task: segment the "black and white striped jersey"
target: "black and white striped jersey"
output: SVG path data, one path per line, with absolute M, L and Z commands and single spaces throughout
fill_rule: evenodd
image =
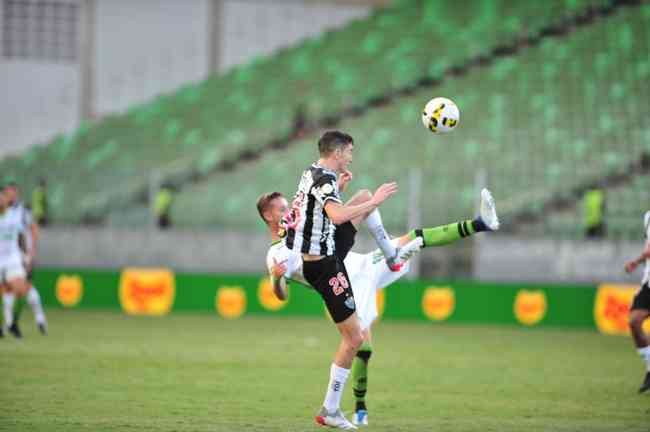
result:
M 324 206 L 327 201 L 341 202 L 336 173 L 317 164 L 313 164 L 303 172 L 299 186 L 291 206 L 284 218 L 285 227 L 287 231 L 286 244 L 288 248 L 303 253 L 314 255 L 333 255 L 335 250 L 334 239 L 335 226 L 331 221 L 324 210 Z

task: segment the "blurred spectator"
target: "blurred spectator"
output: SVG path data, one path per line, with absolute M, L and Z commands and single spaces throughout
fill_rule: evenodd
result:
M 584 196 L 584 214 L 585 236 L 588 238 L 602 238 L 606 233 L 606 228 L 604 220 L 605 194 L 602 189 L 591 189 L 586 192 Z
M 33 217 L 36 223 L 41 226 L 47 226 L 49 222 L 47 190 L 46 179 L 41 178 L 38 185 L 33 189 L 31 197 L 31 208 Z
M 295 139 L 299 139 L 305 136 L 307 129 L 308 124 L 307 121 L 307 115 L 305 106 L 301 104 L 296 109 L 294 113 L 293 122 L 293 129 L 290 135 L 290 138 Z
M 171 225 L 170 213 L 173 200 L 173 189 L 168 185 L 163 185 L 158 191 L 155 200 L 155 204 L 154 208 L 157 219 L 157 224 L 160 229 L 168 229 Z

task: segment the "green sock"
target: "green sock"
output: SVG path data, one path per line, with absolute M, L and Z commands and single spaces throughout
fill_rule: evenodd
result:
M 420 236 L 424 242 L 424 247 L 439 246 L 443 246 L 478 232 L 482 231 L 483 226 L 482 221 L 478 221 L 467 220 L 431 228 L 427 228 L 412 230 L 409 234 L 410 238 L 413 239 Z
M 353 384 L 353 390 L 356 402 L 355 411 L 364 410 L 366 409 L 365 400 L 367 389 L 367 383 L 368 363 L 372 353 L 372 347 L 370 343 L 364 341 L 353 361 L 351 373 Z

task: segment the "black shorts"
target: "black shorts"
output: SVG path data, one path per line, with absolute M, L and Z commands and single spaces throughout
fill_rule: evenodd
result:
M 634 298 L 630 310 L 640 309 L 644 309 L 650 311 L 650 288 L 646 282 L 641 288 Z
M 303 273 L 306 279 L 313 288 L 321 295 L 332 318 L 335 323 L 339 323 L 345 320 L 355 312 L 356 307 L 352 290 L 347 272 L 342 260 L 337 255 L 327 256 L 317 261 L 303 261 Z
M 335 248 L 335 254 L 339 257 L 341 261 L 344 261 L 348 253 L 352 248 L 355 242 L 355 238 L 357 231 L 353 224 L 349 221 L 337 226 L 334 234 Z

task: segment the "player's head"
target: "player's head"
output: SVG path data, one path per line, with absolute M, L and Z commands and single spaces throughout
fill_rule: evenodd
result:
M 354 144 L 353 138 L 349 135 L 340 131 L 326 131 L 321 137 L 318 142 L 319 153 L 321 158 L 332 160 L 336 165 L 337 170 L 341 171 L 346 169 L 352 161 L 352 156 Z
M 257 209 L 263 221 L 268 225 L 277 225 L 288 208 L 288 202 L 281 192 L 271 192 L 269 193 L 265 193 L 260 196 L 257 201 Z
M 18 188 L 16 183 L 12 181 L 9 182 L 4 185 L 4 194 L 7 201 L 8 205 L 12 205 L 17 201 L 18 197 Z

